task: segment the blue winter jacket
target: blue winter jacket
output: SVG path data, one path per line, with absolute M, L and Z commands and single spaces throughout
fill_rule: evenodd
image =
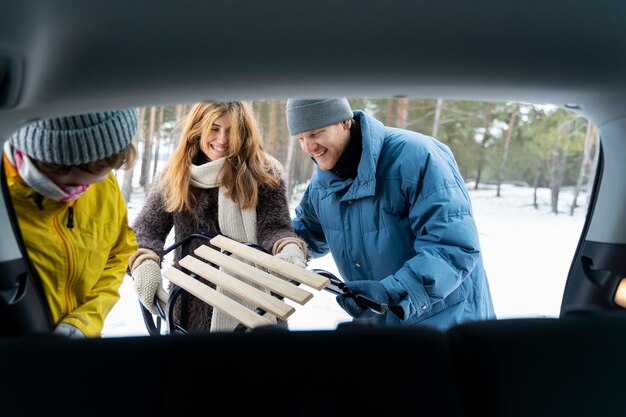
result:
M 342 179 L 332 172 L 317 169 L 298 207 L 293 223 L 296 233 L 306 241 L 313 258 L 325 255 L 330 250 L 341 275 L 346 281 L 361 280 L 380 280 L 390 296 L 405 312 L 403 319 L 390 312 L 377 317 L 383 325 L 422 324 L 444 329 L 461 322 L 495 318 L 488 282 L 483 266 L 478 235 L 472 214 L 471 202 L 453 155 L 448 147 L 434 138 L 410 131 L 387 127 L 377 120 L 358 110 L 353 115 L 361 124 L 363 149 L 356 179 Z

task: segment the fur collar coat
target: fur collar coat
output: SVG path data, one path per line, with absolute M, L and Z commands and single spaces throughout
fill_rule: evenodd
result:
M 156 192 L 150 193 L 143 208 L 133 222 L 133 226 L 139 247 L 149 249 L 158 254 L 163 262 L 165 242 L 174 243 L 168 239 L 173 229 L 174 241 L 178 241 L 193 233 L 203 230 L 217 234 L 221 233 L 218 222 L 218 188 L 203 189 L 191 187 L 196 199 L 194 211 L 166 212 L 162 195 Z M 257 244 L 272 254 L 274 243 L 284 238 L 298 238 L 293 231 L 287 198 L 285 182 L 281 180 L 278 189 L 263 184 L 259 188 L 259 197 L 256 209 L 257 215 Z M 183 291 L 174 306 L 174 319 L 189 332 L 209 332 L 213 307 Z M 181 258 L 204 244 L 211 246 L 206 239 L 196 238 L 191 240 L 188 247 L 181 246 L 174 250 L 173 258 L 174 266 L 179 267 L 178 263 Z M 170 284 L 170 292 L 176 288 Z

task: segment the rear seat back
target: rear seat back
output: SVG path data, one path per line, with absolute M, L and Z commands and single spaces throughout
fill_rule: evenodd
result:
M 333 331 L 292 332 L 264 329 L 245 334 L 212 335 L 200 343 L 182 342 L 177 348 L 176 361 L 170 361 L 167 373 L 168 380 L 189 380 L 188 373 L 191 368 L 196 374 L 206 376 L 205 384 L 184 384 L 185 398 L 224 398 L 227 393 L 239 391 L 241 400 L 232 404 L 233 409 L 224 414 L 249 415 L 321 416 L 418 416 L 431 415 L 455 417 L 462 415 L 446 337 L 443 333 L 429 329 L 409 332 L 404 329 L 361 327 L 357 326 Z M 190 415 L 200 404 L 180 403 L 167 406 L 167 415 Z M 198 364 L 197 357 L 204 357 L 206 362 Z
M 626 416 L 626 318 L 623 314 L 599 313 L 597 314 L 557 319 L 516 319 L 474 323 L 458 326 L 449 331 L 454 364 L 461 389 L 461 396 L 468 417 L 559 417 L 596 417 Z
M 2 416 L 52 415 L 79 416 L 143 415 L 169 417 L 202 414 L 218 414 L 232 416 L 272 415 L 279 416 L 419 416 L 462 417 L 462 412 L 445 333 L 426 328 L 379 328 L 360 326 L 348 326 L 336 331 L 289 331 L 278 329 L 260 329 L 247 333 L 232 333 L 159 337 L 139 337 L 92 340 L 70 340 L 54 337 L 0 340 L 0 394 L 6 407 L 0 410 Z
M 276 328 L 258 329 L 248 333 L 217 333 L 201 335 L 74 340 L 52 337 L 14 338 L 0 339 L 0 416 L 46 415 L 81 416 L 144 415 L 153 417 L 220 413 L 226 415 L 339 416 L 538 417 L 614 417 L 626 415 L 623 399 L 626 391 L 626 318 L 615 313 L 559 319 L 517 319 L 464 324 L 444 332 L 424 327 L 378 328 L 366 326 L 344 326 L 336 331 L 288 331 Z

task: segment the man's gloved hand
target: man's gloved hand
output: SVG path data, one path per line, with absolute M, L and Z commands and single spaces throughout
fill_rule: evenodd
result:
M 380 281 L 364 280 L 347 282 L 346 285 L 353 293 L 362 295 L 375 301 L 391 306 L 393 301 Z M 339 305 L 351 316 L 358 319 L 374 317 L 377 313 L 360 304 L 352 297 L 348 295 L 337 295 L 336 300 Z
M 84 333 L 79 329 L 73 325 L 66 323 L 62 322 L 57 325 L 58 326 L 54 329 L 53 334 L 62 336 L 74 339 L 81 339 L 85 338 Z
M 306 266 L 306 257 L 298 245 L 293 243 L 289 243 L 284 246 L 280 252 L 275 255 L 276 257 L 284 260 L 300 267 L 305 268 Z
M 134 269 L 131 274 L 134 280 L 134 287 L 138 297 L 143 306 L 154 315 L 158 315 L 158 311 L 154 303 L 156 295 L 156 300 L 164 310 L 168 299 L 168 293 L 162 288 L 162 278 L 160 266 L 153 260 L 147 259 Z

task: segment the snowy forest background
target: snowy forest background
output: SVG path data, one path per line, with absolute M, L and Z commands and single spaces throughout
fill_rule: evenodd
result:
M 399 126 L 435 136 L 450 146 L 455 154 L 470 194 L 497 318 L 534 317 L 558 317 L 567 274 L 585 220 L 589 188 L 593 182 L 598 151 L 597 128 L 576 113 L 549 105 L 406 99 L 361 99 L 349 99 L 353 108 L 364 110 L 390 126 Z M 116 173 L 127 199 L 130 223 L 142 208 L 153 178 L 167 161 L 178 138 L 179 125 L 190 105 L 140 108 L 141 126 L 135 139 L 139 158 L 133 170 Z M 284 114 L 286 100 L 253 101 L 254 108 L 264 132 L 265 149 L 281 161 L 287 170 L 292 214 L 313 172 L 314 165 L 287 133 Z M 121 298 L 106 319 L 103 337 L 148 335 L 131 279 L 127 275 L 120 289 Z M 299 306 L 289 320 L 291 330 L 331 329 L 350 318 L 336 303 L 331 293 L 320 290 L 306 306 Z M 338 275 L 332 255 L 311 260 L 308 267 L 324 269 Z M 168 245 L 174 242 L 170 235 Z M 171 259 L 163 265 L 168 268 Z
M 564 212 L 559 200 L 563 187 L 573 187 L 573 198 L 565 211 L 571 215 L 578 206 L 586 207 L 587 201 L 579 201 L 578 195 L 592 184 L 598 151 L 597 128 L 577 113 L 556 106 L 511 102 L 487 102 L 436 100 L 401 98 L 349 98 L 352 108 L 364 110 L 387 125 L 413 130 L 436 137 L 452 149 L 464 178 L 477 190 L 484 184 L 495 185 L 495 192 L 498 197 L 503 183 L 550 189 L 550 210 L 556 214 Z M 192 104 L 181 104 L 172 106 L 140 108 L 140 128 L 134 140 L 139 153 L 138 167 L 124 176 L 122 188 L 126 201 L 130 202 L 136 182 L 147 193 L 160 165 L 168 160 L 179 136 L 180 124 Z M 290 138 L 286 126 L 285 111 L 286 99 L 251 101 L 263 132 L 265 150 L 284 164 L 290 198 L 294 191 L 294 187 L 307 182 L 315 169 L 307 155 L 301 152 L 296 141 Z M 538 209 L 536 191 L 531 202 Z M 140 175 L 138 182 L 134 175 Z

